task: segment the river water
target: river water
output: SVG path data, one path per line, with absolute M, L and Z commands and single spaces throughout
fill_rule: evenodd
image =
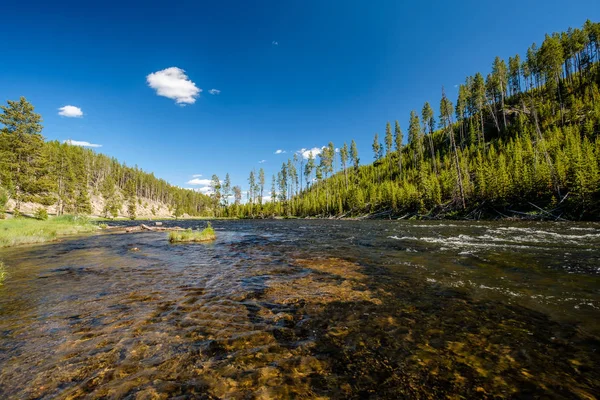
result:
M 592 399 L 600 397 L 600 225 L 588 224 L 288 220 L 284 221 L 214 221 L 218 239 L 211 244 L 169 244 L 166 232 L 112 233 L 67 239 L 57 243 L 0 250 L 9 275 L 0 289 L 0 399 L 99 398 L 163 399 L 168 398 L 241 399 L 304 398 L 555 398 Z M 171 221 L 164 224 L 203 228 L 205 221 Z

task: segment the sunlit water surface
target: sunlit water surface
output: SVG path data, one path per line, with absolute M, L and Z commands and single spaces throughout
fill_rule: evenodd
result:
M 8 277 L 0 289 L 0 398 L 129 398 L 136 399 L 185 398 L 228 399 L 309 398 L 598 398 L 600 393 L 600 226 L 591 224 L 503 223 L 300 220 L 296 221 L 214 221 L 219 239 L 211 244 L 168 244 L 166 232 L 112 233 L 69 239 L 58 243 L 0 250 L 0 259 L 7 265 Z M 170 222 L 164 225 L 204 227 L 204 221 Z

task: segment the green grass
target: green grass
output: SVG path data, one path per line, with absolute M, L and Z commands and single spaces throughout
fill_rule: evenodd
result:
M 216 233 L 209 222 L 207 228 L 201 231 L 189 229 L 181 231 L 173 231 L 169 232 L 169 240 L 171 243 L 186 242 L 203 242 L 212 241 L 216 239 Z
M 3 283 L 4 279 L 5 279 L 7 274 L 4 264 L 0 261 L 0 287 Z
M 55 240 L 60 236 L 71 235 L 95 231 L 99 228 L 86 217 L 70 216 L 60 216 L 43 221 L 34 219 L 24 218 L 17 218 L 5 220 L 0 220 L 0 247 L 9 247 L 24 244 L 42 243 Z

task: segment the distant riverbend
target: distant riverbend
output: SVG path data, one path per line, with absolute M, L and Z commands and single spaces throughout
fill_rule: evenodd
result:
M 167 232 L 101 233 L 49 244 L 0 249 L 0 257 L 7 275 L 0 289 L 0 398 L 12 399 L 97 398 L 168 398 L 183 396 L 208 399 L 285 398 L 553 398 L 596 398 L 600 392 L 600 224 L 584 223 L 412 221 L 258 220 L 213 220 L 217 240 L 206 243 L 169 243 Z M 205 228 L 206 222 L 193 220 L 163 221 L 163 227 Z M 135 220 L 110 223 L 125 226 L 140 225 Z

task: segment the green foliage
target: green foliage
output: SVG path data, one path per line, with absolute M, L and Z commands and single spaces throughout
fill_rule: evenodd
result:
M 42 134 L 41 117 L 34 112 L 34 108 L 24 97 L 17 101 L 8 101 L 8 106 L 1 106 L 0 121 L 0 185 L 16 203 L 15 211 L 19 212 L 22 202 L 31 201 L 45 205 L 56 204 L 57 214 L 71 213 L 88 215 L 92 213 L 90 194 L 102 194 L 105 206 L 102 213 L 106 216 L 118 217 L 124 202 L 127 202 L 127 212 L 130 217 L 134 216 L 137 210 L 129 203 L 140 203 L 142 197 L 174 207 L 175 198 L 179 200 L 179 206 L 182 212 L 194 216 L 208 216 L 213 214 L 210 199 L 203 194 L 173 186 L 135 167 L 128 167 L 109 157 L 81 147 L 55 141 L 45 142 Z
M 66 215 L 64 216 L 50 218 L 44 221 L 35 219 L 23 218 L 11 219 L 0 221 L 0 247 L 8 247 L 23 244 L 40 243 L 54 240 L 61 236 L 88 232 L 92 232 L 98 229 L 96 225 L 92 224 L 87 217 Z
M 39 207 L 35 212 L 33 217 L 39 220 L 43 220 L 44 221 L 48 219 L 48 214 L 46 209 L 42 207 Z
M 9 198 L 9 195 L 8 190 L 0 186 L 0 219 L 4 219 L 5 217 L 6 206 L 8 202 Z
M 0 122 L 3 126 L 0 130 L 0 182 L 9 182 L 16 203 L 15 210 L 19 212 L 22 201 L 35 200 L 37 196 L 49 191 L 51 184 L 46 173 L 46 165 L 43 152 L 44 139 L 41 134 L 42 128 L 40 115 L 34 112 L 34 107 L 22 96 L 19 101 L 8 101 L 8 106 L 0 106 Z
M 201 231 L 188 229 L 181 231 L 173 231 L 169 232 L 169 240 L 171 243 L 186 242 L 205 242 L 212 241 L 216 239 L 216 235 L 214 230 L 212 226 L 209 222 L 206 228 Z
M 420 120 L 416 112 L 410 112 L 407 145 L 403 144 L 403 134 L 397 121 L 394 130 L 394 150 L 390 151 L 391 124 L 385 124 L 385 145 L 380 144 L 377 133 L 372 143 L 374 163 L 359 166 L 356 142 L 352 140 L 349 153 L 355 168 L 348 168 L 342 160 L 341 171 L 328 169 L 328 154 L 324 150 L 316 166 L 311 156 L 307 161 L 303 173 L 308 184 L 302 189 L 289 180 L 290 163 L 284 165 L 278 175 L 280 201 L 258 210 L 240 206 L 230 212 L 241 217 L 254 216 L 258 214 L 306 216 L 356 216 L 370 213 L 401 216 L 437 214 L 448 217 L 468 216 L 474 211 L 487 210 L 495 215 L 498 209 L 521 212 L 539 211 L 537 207 L 556 209 L 555 214 L 575 219 L 600 219 L 600 46 L 598 42 L 600 24 L 587 21 L 583 28 L 546 36 L 541 46 L 531 45 L 525 57 L 517 55 L 506 61 L 496 56 L 489 74 L 476 73 L 460 85 L 455 106 L 442 90 L 438 118 L 428 102 L 422 107 Z M 440 128 L 436 131 L 436 119 Z
M 6 278 L 7 274 L 6 269 L 4 263 L 0 261 L 0 284 L 1 286 Z

